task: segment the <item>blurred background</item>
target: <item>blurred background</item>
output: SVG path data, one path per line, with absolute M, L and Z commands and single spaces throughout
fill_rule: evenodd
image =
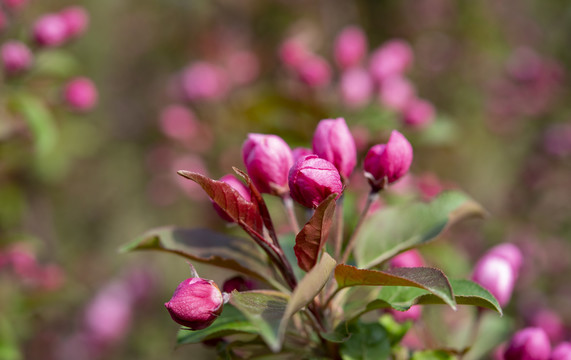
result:
M 231 172 L 232 165 L 244 169 L 239 150 L 248 133 L 275 133 L 294 146 L 310 147 L 314 128 L 321 119 L 344 117 L 356 139 L 361 160 L 371 145 L 386 141 L 391 129 L 400 129 L 413 144 L 415 155 L 411 175 L 387 195 L 409 193 L 425 200 L 450 187 L 465 190 L 491 213 L 488 219 L 461 225 L 424 251 L 429 262 L 455 277 L 468 277 L 476 260 L 490 247 L 504 241 L 515 243 L 524 253 L 523 270 L 497 336 L 473 357 L 483 357 L 517 328 L 533 324 L 548 328 L 553 343 L 569 338 L 571 284 L 568 280 L 571 254 L 571 115 L 568 70 L 571 59 L 571 5 L 568 1 L 340 0 L 326 1 L 230 0 L 94 0 L 74 1 L 0 0 L 0 35 L 3 72 L 0 87 L 0 359 L 102 359 L 213 358 L 213 350 L 200 344 L 175 349 L 177 327 L 163 307 L 179 282 L 190 276 L 187 263 L 168 254 L 146 253 L 119 254 L 118 249 L 150 228 L 167 225 L 225 228 L 199 187 L 175 175 L 178 169 L 195 170 L 216 179 Z M 368 188 L 359 170 L 352 181 L 348 202 L 357 211 Z M 221 283 L 231 275 L 202 265 L 200 274 Z

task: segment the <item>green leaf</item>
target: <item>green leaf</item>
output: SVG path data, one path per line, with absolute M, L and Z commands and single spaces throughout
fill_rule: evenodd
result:
M 446 304 L 442 299 L 423 289 L 408 287 L 402 287 L 386 286 L 381 289 L 376 300 L 370 302 L 362 313 L 382 308 L 393 308 L 400 311 L 406 311 L 412 306 L 417 304 L 421 305 L 436 304 Z M 468 305 L 482 307 L 490 309 L 502 314 L 502 310 L 497 301 L 488 291 L 477 284 L 469 280 L 459 279 L 461 280 L 449 280 L 454 294 L 457 305 Z
M 351 337 L 346 341 L 340 345 L 340 352 L 343 360 L 377 360 L 388 359 L 390 355 L 390 344 L 387 332 L 380 323 L 355 323 L 350 326 L 349 330 Z
M 339 289 L 352 286 L 399 286 L 414 287 L 426 290 L 443 301 L 454 309 L 456 308 L 456 304 L 452 290 L 447 278 L 440 270 L 433 268 L 417 267 L 419 268 L 397 268 L 384 271 L 361 269 L 340 263 L 335 270 L 335 277 Z
M 495 298 L 490 292 L 471 280 L 461 279 L 456 280 L 451 280 L 450 282 L 455 295 L 457 304 L 462 305 L 469 305 L 487 308 L 495 311 L 502 315 L 503 315 L 501 307 Z M 417 302 L 419 304 L 442 304 L 442 302 L 431 294 L 427 294 L 420 297 Z
M 267 281 L 272 281 L 268 276 L 268 268 L 257 246 L 251 240 L 237 237 L 231 237 L 205 229 L 188 229 L 172 227 L 163 227 L 149 231 L 120 249 L 121 252 L 128 252 L 138 250 L 159 250 L 179 255 L 188 259 L 236 271 L 248 276 Z
M 236 223 L 243 227 L 243 224 L 252 229 L 259 234 L 263 234 L 263 220 L 258 209 L 258 206 L 252 202 L 248 201 L 236 190 L 230 185 L 222 181 L 213 180 L 198 173 L 183 170 L 179 170 L 178 174 L 199 184 L 210 198 L 215 203 Z M 250 230 L 244 229 L 248 232 Z
M 321 250 L 327 240 L 334 216 L 336 205 L 335 201 L 337 194 L 332 194 L 319 205 L 311 218 L 296 236 L 296 242 L 294 249 L 298 262 L 299 267 L 305 271 L 311 270 L 317 262 Z
M 44 156 L 53 150 L 57 142 L 58 134 L 54 119 L 51 112 L 41 100 L 34 96 L 26 93 L 21 92 L 14 95 L 11 99 L 11 105 L 14 111 L 22 116 L 27 123 L 33 135 L 35 144 L 35 149 L 38 155 Z
M 272 291 L 255 291 L 241 292 L 233 291 L 230 300 L 231 304 L 241 311 L 253 326 L 257 328 L 260 335 L 268 345 L 272 351 L 277 352 L 281 349 L 282 341 L 278 335 L 280 326 L 288 305 L 289 297 L 284 293 Z
M 448 352 L 444 350 L 429 350 L 425 351 L 420 351 L 416 352 L 412 355 L 411 360 L 453 360 L 458 358 L 455 355 Z
M 379 319 L 379 323 L 384 327 L 387 332 L 391 345 L 398 344 L 406 334 L 413 324 L 409 321 L 402 323 L 397 322 L 390 314 L 385 314 Z
M 397 254 L 425 243 L 435 238 L 446 229 L 464 218 L 478 216 L 482 217 L 485 213 L 484 209 L 465 194 L 454 191 L 449 191 L 441 194 L 430 203 L 420 203 L 408 204 L 382 209 L 371 216 L 365 221 L 362 228 L 357 237 L 354 253 L 358 268 L 371 268 L 389 259 Z
M 208 327 L 204 329 L 194 331 L 182 328 L 179 331 L 177 335 L 177 345 L 191 344 L 200 342 L 207 340 L 226 336 L 238 333 L 247 333 L 258 334 L 258 328 L 249 322 L 246 318 L 240 311 L 230 304 L 224 305 L 222 314 Z
M 294 314 L 312 301 L 321 291 L 329 279 L 336 265 L 335 261 L 328 253 L 324 253 L 318 264 L 310 271 L 306 275 L 298 284 L 291 296 L 291 299 L 288 304 L 281 322 L 279 330 L 280 341 L 283 341 L 285 333 L 289 320 Z

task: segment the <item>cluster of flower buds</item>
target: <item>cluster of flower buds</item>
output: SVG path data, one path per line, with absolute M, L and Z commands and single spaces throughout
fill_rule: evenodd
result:
M 58 12 L 45 14 L 39 17 L 33 25 L 32 31 L 34 44 L 44 48 L 56 47 L 64 44 L 80 36 L 86 31 L 89 21 L 89 14 L 82 6 L 69 6 Z M 31 69 L 34 62 L 34 55 L 27 44 L 18 40 L 8 40 L 0 46 L 0 56 L 5 74 L 11 76 L 20 75 Z M 65 85 L 62 96 L 66 105 L 73 110 L 82 112 L 90 110 L 96 105 L 98 96 L 97 89 L 90 79 L 83 77 L 77 77 L 72 79 Z M 5 0 L 3 5 L 10 10 L 17 9 L 25 5 L 25 1 Z M 2 28 L 2 22 L 6 15 L 0 12 L 0 28 Z
M 314 208 L 332 193 L 341 194 L 356 166 L 357 156 L 355 142 L 343 118 L 327 119 L 320 121 L 313 136 L 312 149 L 298 148 L 293 152 L 284 140 L 275 135 L 250 134 L 241 149 L 248 174 L 259 191 L 284 197 L 289 193 L 294 200 L 306 207 Z M 409 170 L 413 156 L 412 147 L 405 137 L 397 131 L 393 131 L 387 144 L 374 145 L 365 158 L 364 169 L 374 192 L 378 192 L 388 184 L 394 183 L 405 175 Z
M 0 252 L 0 269 L 11 273 L 21 283 L 31 288 L 51 291 L 59 289 L 63 285 L 64 279 L 64 274 L 61 268 L 55 264 L 42 265 L 38 261 L 34 253 L 22 245 L 19 244 Z
M 515 282 L 517 280 L 522 262 L 522 255 L 520 250 L 514 245 L 510 243 L 504 243 L 494 247 L 487 252 L 477 263 L 472 277 L 474 281 L 478 283 L 488 290 L 495 296 L 501 306 L 503 306 L 508 303 L 511 297 Z
M 230 52 L 219 65 L 215 62 L 201 61 L 196 61 L 191 63 L 183 69 L 180 75 L 177 79 L 178 84 L 176 86 L 181 93 L 181 97 L 186 100 L 193 101 L 210 100 L 214 101 L 219 100 L 225 97 L 229 91 L 235 87 L 250 84 L 258 77 L 260 71 L 258 58 L 253 52 L 246 50 Z
M 369 104 L 375 93 L 381 105 L 397 113 L 405 125 L 415 128 L 421 128 L 430 124 L 435 116 L 435 109 L 431 103 L 418 97 L 414 85 L 406 78 L 405 73 L 411 67 L 413 60 L 413 52 L 411 46 L 404 40 L 396 39 L 388 41 L 377 48 L 369 55 L 366 35 L 362 28 L 352 25 L 341 30 L 335 40 L 333 52 L 333 58 L 340 72 L 339 79 L 339 92 L 344 104 L 348 107 L 358 109 Z M 284 40 L 279 50 L 279 55 L 282 63 L 304 83 L 312 88 L 321 88 L 331 83 L 332 76 L 332 68 L 325 58 L 316 54 L 302 34 Z

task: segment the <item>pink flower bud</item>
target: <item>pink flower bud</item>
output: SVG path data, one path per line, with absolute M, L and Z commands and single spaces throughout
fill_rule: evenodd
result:
M 344 104 L 350 107 L 358 108 L 367 104 L 371 97 L 373 90 L 373 83 L 367 71 L 361 68 L 352 68 L 345 71 L 341 76 L 340 85 L 341 94 Z
M 402 40 L 391 40 L 375 50 L 371 56 L 369 68 L 372 75 L 375 80 L 381 83 L 387 78 L 394 75 L 400 75 L 412 64 L 413 56 L 412 50 L 409 44 Z
M 541 309 L 534 314 L 529 325 L 543 329 L 551 342 L 555 343 L 561 341 L 565 335 L 565 326 L 562 320 L 558 314 L 548 309 Z
M 498 256 L 490 255 L 485 255 L 476 264 L 472 279 L 486 289 L 497 299 L 499 304 L 503 306 L 509 302 L 515 282 L 516 275 L 508 261 Z
M 2 2 L 7 9 L 14 10 L 18 10 L 22 8 L 27 4 L 27 0 L 2 0 Z
M 435 115 L 435 110 L 433 106 L 430 102 L 420 99 L 414 99 L 404 106 L 402 117 L 403 121 L 406 125 L 416 128 L 422 128 L 428 125 L 433 122 Z
M 101 345 L 110 344 L 119 341 L 126 335 L 132 320 L 132 300 L 125 286 L 119 282 L 113 282 L 104 287 L 94 298 L 88 305 L 85 311 L 84 325 L 89 336 L 92 340 Z
M 421 317 L 422 313 L 422 307 L 420 306 L 413 306 L 408 309 L 408 310 L 404 311 L 400 311 L 393 309 L 389 309 L 388 313 L 389 312 L 397 322 L 402 323 L 406 322 L 407 321 L 413 321 L 413 322 L 417 320 Z
M 555 347 L 551 353 L 549 360 L 570 360 L 571 358 L 571 343 L 569 342 L 562 342 Z
M 187 141 L 194 137 L 199 132 L 199 124 L 193 112 L 185 106 L 173 104 L 163 109 L 160 115 L 160 122 L 159 124 L 162 132 L 167 136 L 173 139 L 181 141 Z
M 296 162 L 289 172 L 289 185 L 292 198 L 303 206 L 310 208 L 315 208 L 331 194 L 341 194 L 343 190 L 340 174 L 333 164 L 326 160 L 318 157 L 317 155 L 307 155 Z
M 309 51 L 305 45 L 301 41 L 294 39 L 288 39 L 281 44 L 279 51 L 279 57 L 283 64 L 292 69 L 296 68 L 306 59 L 311 56 Z
M 292 149 L 293 159 L 294 159 L 294 163 L 297 162 L 298 159 L 307 155 L 311 155 L 314 154 L 312 149 L 302 147 L 299 147 Z
M 318 156 L 332 163 L 338 170 L 344 180 L 348 179 L 353 171 L 357 161 L 356 147 L 354 139 L 343 117 L 338 119 L 329 119 L 321 120 L 317 126 L 314 134 L 312 143 L 313 147 L 313 152 Z
M 371 185 L 375 188 L 382 189 L 386 177 L 386 183 L 391 184 L 403 177 L 408 171 L 412 162 L 413 156 L 413 150 L 411 145 L 405 137 L 400 132 L 393 130 L 387 144 L 379 144 L 372 147 L 368 152 L 364 161 L 364 169 Z
M 395 111 L 403 111 L 406 107 L 416 96 L 416 92 L 413 85 L 405 78 L 399 75 L 394 75 L 396 76 L 387 77 L 380 86 L 379 91 L 379 100 L 383 106 Z
M 282 195 L 287 192 L 288 178 L 288 173 L 293 163 L 293 157 L 291 149 L 283 139 L 275 135 L 253 134 L 249 134 L 247 139 L 244 143 L 242 149 L 243 160 L 249 175 L 254 184 L 261 193 L 268 193 L 276 195 Z
M 229 279 L 224 282 L 223 287 L 223 292 L 230 293 L 235 290 L 238 291 L 246 291 L 251 290 L 255 288 L 254 282 L 250 280 L 238 275 Z
M 344 69 L 352 67 L 358 64 L 363 58 L 367 51 L 367 42 L 366 35 L 360 27 L 356 26 L 349 26 L 344 28 L 335 40 L 334 51 L 335 59 L 340 68 Z
M 97 90 L 93 82 L 89 79 L 85 77 L 77 77 L 68 82 L 64 90 L 64 99 L 71 108 L 78 111 L 87 111 L 92 109 L 97 102 L 98 98 Z
M 224 176 L 218 180 L 228 184 L 240 194 L 245 200 L 250 201 L 251 197 L 250 191 L 241 181 L 237 179 L 234 175 L 229 174 Z M 234 222 L 226 213 L 226 212 L 215 203 L 213 201 L 213 206 L 214 208 L 221 218 L 228 222 Z
M 252 51 L 239 51 L 228 56 L 226 63 L 226 69 L 231 80 L 234 84 L 241 85 L 245 85 L 254 81 L 258 76 L 260 72 L 260 66 L 258 58 Z
M 548 360 L 551 349 L 549 341 L 544 331 L 540 328 L 528 327 L 517 332 L 510 341 L 504 354 L 504 360 Z
M 67 26 L 62 16 L 55 14 L 47 14 L 40 17 L 35 23 L 33 29 L 33 35 L 35 40 L 40 46 L 53 47 L 61 45 L 67 40 Z
M 216 100 L 220 99 L 226 95 L 228 88 L 228 80 L 224 70 L 215 65 L 205 62 L 195 62 L 187 67 L 182 74 L 182 88 L 186 96 L 190 100 Z
M 414 249 L 411 249 L 400 254 L 394 257 L 390 261 L 390 267 L 394 268 L 407 267 L 420 267 L 424 266 L 424 262 L 418 250 Z
M 62 18 L 66 28 L 66 36 L 69 38 L 76 37 L 84 33 L 89 23 L 89 15 L 87 11 L 83 7 L 79 6 L 71 6 L 66 8 L 59 12 L 60 17 Z
M 487 254 L 500 257 L 504 259 L 509 263 L 517 277 L 523 261 L 523 256 L 521 252 L 517 246 L 513 244 L 509 243 L 504 243 L 497 245 L 490 249 Z
M 8 41 L 2 45 L 0 50 L 2 61 L 4 65 L 4 69 L 6 73 L 11 74 L 17 73 L 25 70 L 29 69 L 32 63 L 32 54 L 28 47 L 24 44 L 18 41 Z
M 550 126 L 547 130 L 544 135 L 543 146 L 545 150 L 548 154 L 560 157 L 563 157 L 571 155 L 571 123 L 558 123 Z
M 0 9 L 0 33 L 5 30 L 8 26 L 8 19 L 6 15 L 2 9 Z
M 223 296 L 216 284 L 212 281 L 199 278 L 189 278 L 179 284 L 169 302 L 164 304 L 174 321 L 193 330 L 198 330 L 203 329 L 211 325 L 222 312 L 223 304 Z
M 301 62 L 296 69 L 299 77 L 301 81 L 310 87 L 316 88 L 325 86 L 329 84 L 331 80 L 331 69 L 329 65 L 326 60 L 318 56 L 314 55 L 306 59 Z

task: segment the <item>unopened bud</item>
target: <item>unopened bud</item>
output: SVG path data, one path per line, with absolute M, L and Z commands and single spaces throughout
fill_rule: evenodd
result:
M 90 79 L 83 77 L 79 77 L 71 80 L 66 86 L 64 90 L 64 99 L 71 108 L 78 111 L 87 111 L 92 109 L 97 102 L 98 96 L 97 90 L 94 84 Z
M 312 144 L 314 153 L 321 158 L 331 162 L 337 169 L 345 181 L 349 178 L 357 162 L 356 147 L 354 139 L 343 117 L 336 119 L 328 119 L 320 121 L 315 131 Z
M 40 17 L 35 23 L 33 29 L 33 35 L 35 40 L 40 46 L 53 47 L 61 45 L 67 40 L 67 26 L 62 17 L 58 14 L 47 14 Z
M 26 70 L 31 66 L 32 62 L 32 54 L 28 47 L 24 44 L 18 41 L 8 41 L 2 45 L 0 51 L 3 64 L 5 72 L 9 74 L 14 74 Z
M 169 302 L 164 304 L 174 321 L 193 330 L 198 330 L 203 329 L 211 325 L 222 312 L 223 304 L 223 296 L 216 284 L 212 281 L 199 278 L 189 278 L 179 284 Z
M 548 360 L 551 348 L 548 337 L 542 329 L 533 327 L 528 327 L 517 332 L 510 341 L 504 354 L 504 360 Z
M 291 169 L 289 173 L 289 185 L 292 198 L 303 206 L 310 208 L 315 208 L 331 194 L 341 194 L 343 190 L 340 174 L 332 163 L 315 155 L 308 155 L 298 160 Z
M 405 137 L 400 132 L 393 130 L 387 144 L 379 144 L 372 147 L 367 154 L 364 161 L 364 169 L 369 182 L 374 190 L 378 190 L 383 189 L 384 185 L 393 183 L 403 177 L 408 171 L 412 162 L 413 156 L 413 150 L 411 145 Z
M 367 41 L 366 36 L 361 28 L 356 26 L 349 26 L 344 28 L 338 36 L 335 41 L 334 54 L 337 64 L 343 69 L 355 66 L 362 60 L 367 51 Z
M 248 174 L 256 187 L 261 193 L 268 193 L 280 196 L 287 193 L 288 179 L 288 173 L 293 163 L 293 157 L 291 149 L 283 139 L 275 135 L 253 134 L 249 134 L 247 139 L 244 143 L 242 149 L 243 160 L 247 170 Z

